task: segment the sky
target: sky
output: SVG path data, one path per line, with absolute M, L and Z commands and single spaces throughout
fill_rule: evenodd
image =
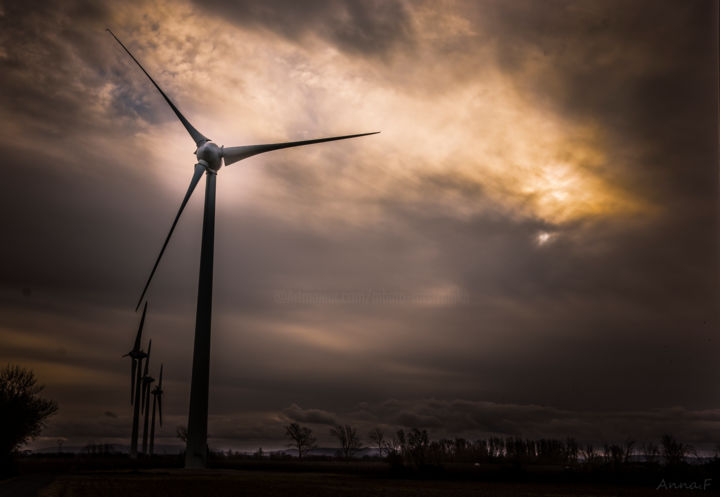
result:
M 426 428 L 432 438 L 503 436 L 575 438 L 582 442 L 656 441 L 666 432 L 701 449 L 720 441 L 718 314 L 718 13 L 715 1 L 407 0 L 126 1 L 105 3 L 74 0 L 27 4 L 1 0 L 0 15 L 0 145 L 3 157 L 0 187 L 0 362 L 30 367 L 61 409 L 30 447 L 129 442 L 131 412 L 127 358 L 140 318 L 134 306 L 192 175 L 195 145 L 158 93 L 104 29 L 111 27 L 197 129 L 220 145 L 236 146 L 377 131 L 373 136 L 263 154 L 221 169 L 218 173 L 209 430 L 211 448 L 243 450 L 283 447 L 283 427 L 293 421 L 311 427 L 322 445 L 331 446 L 330 426 L 351 423 L 363 435 L 372 429 Z M 174 431 L 187 420 L 203 203 L 200 184 L 183 215 L 149 291 L 145 338 L 153 338 L 151 374 L 164 365 L 165 406 L 158 444 L 179 444 Z

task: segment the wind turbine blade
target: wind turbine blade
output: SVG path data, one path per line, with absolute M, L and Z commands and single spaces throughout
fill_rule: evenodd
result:
M 222 152 L 224 160 L 226 166 L 249 157 L 262 153 L 280 149 L 300 146 L 331 141 L 347 139 L 375 134 L 380 132 L 366 133 L 332 137 L 301 141 L 270 144 L 232 147 L 223 148 Z
M 136 312 L 146 293 L 165 250 L 168 244 L 172 234 L 184 209 L 199 181 L 200 180 L 205 169 L 201 164 L 196 164 L 194 173 L 187 191 L 162 247 L 146 283 L 136 306 Z
M 163 91 L 138 61 L 119 39 L 114 34 L 108 27 L 107 30 L 150 80 L 166 101 L 181 122 L 193 139 L 198 147 L 203 143 L 210 140 L 203 135 L 192 126 Z
M 151 351 L 152 340 L 150 340 L 148 346 L 148 351 L 145 360 L 145 365 L 143 375 L 144 377 L 148 376 L 149 372 L 149 363 Z
M 161 390 L 162 385 L 163 371 L 163 364 L 161 364 L 161 367 L 159 377 L 158 386 Z
M 159 422 L 160 426 L 162 426 L 162 393 L 161 393 L 157 396 L 158 402 Z
M 146 301 L 144 308 L 141 319 L 140 323 L 133 348 L 134 351 L 139 351 L 141 346 L 141 342 L 142 332 L 144 325 L 148 303 Z
M 137 361 L 134 357 L 132 360 L 131 367 L 131 405 L 133 405 L 134 399 L 135 380 L 136 376 Z

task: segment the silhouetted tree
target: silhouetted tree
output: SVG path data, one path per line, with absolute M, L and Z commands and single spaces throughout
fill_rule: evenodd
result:
M 453 445 L 451 441 L 444 439 L 436 441 L 430 441 L 425 451 L 425 462 L 426 466 L 430 466 L 441 467 L 443 463 L 451 459 L 452 453 L 447 450 Z
M 453 459 L 454 455 L 454 441 L 449 439 L 442 439 L 437 442 L 439 452 L 443 461 L 449 461 Z
M 399 429 L 396 434 L 392 441 L 392 445 L 394 452 L 398 452 L 404 458 L 407 452 L 407 443 L 405 433 L 403 429 Z
M 453 452 L 455 461 L 460 462 L 470 462 L 472 459 L 472 448 L 468 441 L 463 438 L 456 438 L 453 442 Z
M 91 443 L 84 446 L 83 450 L 87 455 L 95 457 L 100 456 L 106 456 L 111 455 L 116 453 L 116 451 L 113 444 L 101 444 Z
M 677 441 L 676 439 L 668 434 L 666 434 L 661 437 L 662 453 L 667 465 L 671 466 L 680 464 L 684 462 L 687 455 L 692 451 L 692 447 Z
M 490 462 L 490 456 L 489 441 L 484 439 L 474 440 L 470 449 L 471 458 L 477 461 Z
M 579 447 L 576 440 L 572 437 L 568 437 L 565 442 L 565 462 L 568 464 L 573 464 L 577 463 L 579 452 Z
M 554 464 L 563 463 L 565 458 L 565 448 L 563 444 L 560 440 L 552 439 L 541 439 L 537 441 L 537 457 L 538 461 L 548 464 Z
M 294 447 L 298 450 L 298 458 L 301 459 L 303 455 L 309 450 L 316 447 L 316 439 L 312 434 L 312 430 L 306 427 L 302 427 L 296 423 L 292 423 L 285 427 L 286 431 L 285 436 L 293 441 L 289 446 Z
M 45 425 L 47 418 L 56 413 L 58 407 L 56 402 L 39 397 L 39 393 L 43 390 L 44 386 L 38 384 L 34 373 L 30 370 L 17 366 L 8 365 L 0 371 L 0 467 L 8 463 L 12 453 L 28 440 L 38 436 Z
M 649 442 L 642 445 L 642 451 L 646 462 L 653 464 L 657 463 L 659 456 L 660 452 L 659 448 L 654 442 Z
M 606 459 L 611 462 L 613 466 L 617 468 L 619 466 L 623 463 L 624 453 L 624 449 L 620 445 L 614 444 L 607 444 L 605 449 L 606 453 Z
M 408 433 L 407 440 L 407 453 L 411 461 L 416 468 L 422 468 L 425 464 L 427 449 L 429 445 L 429 438 L 426 430 L 419 430 L 418 428 L 414 428 Z
M 386 459 L 391 466 L 397 468 L 402 467 L 407 453 L 407 443 L 404 430 L 400 429 L 396 433 L 392 439 L 385 442 Z
M 505 441 L 505 456 L 507 460 L 518 463 L 535 458 L 529 456 L 528 449 L 528 442 L 518 437 L 508 437 Z
M 581 450 L 581 454 L 585 463 L 587 464 L 591 464 L 595 461 L 596 457 L 596 453 L 593 444 L 588 444 Z
M 333 428 L 330 429 L 330 434 L 340 442 L 341 448 L 341 452 L 344 458 L 348 459 L 361 448 L 361 444 L 360 439 L 355 428 L 347 424 L 345 425 L 337 425 Z
M 632 456 L 634 452 L 635 441 L 627 437 L 623 445 L 624 450 L 623 461 L 625 464 L 629 463 Z
M 383 430 L 378 427 L 374 427 L 368 434 L 368 439 L 378 448 L 379 454 L 382 457 L 387 449 Z
M 529 459 L 534 461 L 537 457 L 537 445 L 535 440 L 529 440 L 529 439 L 525 441 L 525 442 L 527 454 Z

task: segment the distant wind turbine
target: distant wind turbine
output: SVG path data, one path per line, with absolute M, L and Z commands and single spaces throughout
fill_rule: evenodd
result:
M 147 303 L 146 301 L 133 347 L 133 348 L 122 357 L 131 357 L 131 405 L 133 405 L 133 419 L 130 454 L 131 458 L 137 458 L 137 453 L 139 415 L 141 400 L 141 390 L 142 380 L 141 371 L 143 360 L 149 356 L 141 348 L 142 333 L 147 310 Z
M 206 182 L 196 319 L 188 428 L 185 468 L 205 468 L 207 459 L 207 430 L 212 296 L 216 175 L 223 162 L 226 166 L 255 155 L 275 150 L 337 140 L 341 140 L 375 134 L 379 132 L 357 134 L 291 142 L 231 147 L 218 146 L 192 126 L 163 91 L 126 47 L 108 28 L 107 30 L 138 66 L 160 93 L 195 142 L 196 148 L 195 154 L 198 160 L 189 186 L 137 303 L 136 310 L 141 304 L 181 214 L 201 177 L 205 172 Z
M 145 360 L 144 370 L 142 378 L 142 409 L 144 416 L 144 423 L 142 447 L 142 452 L 147 455 L 148 433 L 148 428 L 149 414 L 148 416 L 151 385 L 154 381 L 154 378 L 149 375 L 149 365 L 152 341 L 151 339 L 148 345 L 147 357 Z
M 158 383 L 151 392 L 153 396 L 152 411 L 152 416 L 150 424 L 150 431 L 149 454 L 153 456 L 154 450 L 155 424 L 155 415 L 157 409 L 159 416 L 159 423 L 162 427 L 162 397 L 164 393 L 162 388 L 163 372 L 163 365 L 161 364 Z

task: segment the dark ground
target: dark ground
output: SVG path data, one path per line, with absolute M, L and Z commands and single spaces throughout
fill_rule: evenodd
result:
M 311 473 L 284 473 L 261 471 L 223 470 L 194 471 L 176 470 L 150 470 L 137 472 L 90 472 L 56 476 L 20 477 L 0 483 L 0 494 L 4 497 L 96 497 L 100 496 L 115 497 L 178 497 L 203 496 L 214 497 L 265 496 L 269 497 L 306 496 L 330 497 L 411 496 L 431 497 L 450 496 L 468 497 L 575 496 L 599 497 L 612 496 L 658 496 L 658 492 L 670 495 L 685 495 L 698 491 L 686 490 L 658 490 L 654 487 L 620 487 L 611 485 L 525 483 L 484 482 L 478 481 L 432 481 L 397 479 L 378 479 L 345 474 Z
M 687 467 L 677 474 L 658 467 L 659 472 L 631 470 L 620 473 L 576 471 L 560 466 L 535 466 L 521 471 L 500 465 L 474 466 L 451 466 L 438 470 L 425 472 L 392 470 L 382 461 L 333 461 L 261 460 L 215 461 L 215 468 L 203 471 L 180 470 L 181 457 L 160 457 L 131 463 L 127 456 L 93 457 L 64 457 L 20 459 L 16 468 L 17 476 L 0 481 L 0 497 L 178 497 L 201 496 L 213 497 L 262 496 L 275 497 L 334 496 L 363 497 L 382 496 L 459 497 L 582 496 L 586 497 L 684 495 L 720 493 L 720 479 L 713 478 L 707 490 L 675 489 L 657 489 L 663 480 L 667 487 L 679 484 L 703 486 L 705 478 L 714 476 L 704 469 Z

